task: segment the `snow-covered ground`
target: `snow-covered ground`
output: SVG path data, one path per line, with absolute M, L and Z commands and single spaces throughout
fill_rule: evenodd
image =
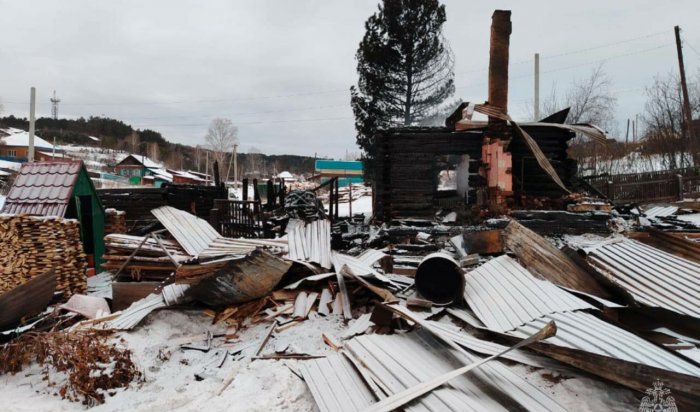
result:
M 201 335 L 209 331 L 215 334 L 226 332 L 225 327 L 211 324 L 211 319 L 198 310 L 162 310 L 149 315 L 144 322 L 132 331 L 118 333 L 113 339 L 119 344 L 128 346 L 132 350 L 138 366 L 144 375 L 145 380 L 106 398 L 106 403 L 89 409 L 96 412 L 150 412 L 189 411 L 193 412 L 246 411 L 317 411 L 317 406 L 305 382 L 295 375 L 297 360 L 251 360 L 271 324 L 267 323 L 257 324 L 238 332 L 240 336 L 233 342 L 224 345 L 220 339 L 214 339 L 211 351 L 185 350 L 179 346 L 188 343 L 188 337 Z M 505 365 L 552 397 L 569 410 L 587 411 L 636 409 L 639 401 L 634 393 L 621 387 L 573 373 L 562 376 L 557 372 L 506 362 Z M 10 412 L 49 411 L 85 411 L 85 406 L 60 399 L 41 377 L 40 368 L 36 365 L 13 376 L 9 375 L 0 376 L 4 402 L 1 410 Z M 275 334 L 265 346 L 262 354 L 272 353 L 276 347 L 289 345 L 288 352 L 322 355 L 332 353 L 332 349 L 322 342 L 321 334 L 326 333 L 339 340 L 347 326 L 338 315 L 306 321 Z M 226 360 L 221 364 L 225 351 L 233 351 L 243 347 L 242 357 L 228 355 Z M 231 383 L 218 395 L 225 382 L 232 378 Z M 205 346 L 204 342 L 193 342 L 192 346 Z
M 617 159 L 587 158 L 580 162 L 580 165 L 583 170 L 583 175 L 595 175 L 605 173 L 616 174 L 640 173 L 667 170 L 672 167 L 671 159 L 663 157 L 662 155 L 654 155 L 646 156 L 637 152 L 633 152 L 621 158 Z M 683 160 L 688 161 L 691 156 L 684 156 L 688 159 L 682 159 L 682 155 L 678 154 L 675 160 L 676 168 L 680 168 L 683 164 Z
M 316 411 L 315 403 L 305 383 L 290 370 L 299 360 L 251 360 L 271 324 L 265 322 L 241 331 L 238 339 L 224 348 L 221 340 L 216 341 L 209 352 L 181 349 L 180 345 L 188 343 L 187 337 L 201 335 L 209 331 L 215 334 L 227 332 L 223 326 L 211 325 L 211 319 L 198 310 L 182 311 L 163 310 L 152 314 L 134 330 L 117 334 L 114 341 L 121 339 L 133 352 L 138 366 L 144 375 L 145 381 L 139 384 L 134 383 L 127 389 L 107 398 L 105 403 L 89 410 L 97 412 L 120 412 L 135 411 L 150 412 L 183 411 Z M 3 411 L 21 412 L 38 411 L 75 411 L 86 410 L 82 405 L 63 400 L 53 394 L 55 390 L 42 381 L 39 367 L 33 367 L 13 376 L 0 376 L 0 385 L 3 389 Z M 340 317 L 332 317 L 303 322 L 271 337 L 262 353 L 270 353 L 282 341 L 289 344 L 295 353 L 322 354 L 332 351 L 321 339 L 321 333 L 325 332 L 339 339 L 345 326 Z M 243 359 L 238 360 L 230 354 L 219 369 L 225 351 L 242 347 Z M 228 377 L 235 377 L 221 395 L 217 395 Z M 205 346 L 204 342 L 193 342 L 192 346 Z
M 372 198 L 371 196 L 362 196 L 352 201 L 352 215 L 363 214 L 367 217 L 372 215 L 373 211 Z M 344 203 L 338 203 L 338 209 L 339 217 L 346 217 L 350 216 L 350 206 L 351 208 L 349 201 Z M 328 211 L 328 205 L 324 205 L 326 208 Z

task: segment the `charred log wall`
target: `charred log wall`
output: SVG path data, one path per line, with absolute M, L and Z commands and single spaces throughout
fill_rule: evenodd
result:
M 427 129 L 401 129 L 382 132 L 376 136 L 377 148 L 374 210 L 377 217 L 385 221 L 405 217 L 429 217 L 433 215 L 436 203 L 437 183 L 436 157 L 442 155 L 467 155 L 478 161 L 470 163 L 470 173 L 476 173 L 478 169 L 483 135 L 482 131 L 472 132 L 457 132 L 444 128 L 431 128 Z M 470 186 L 475 187 L 479 182 L 470 180 Z
M 456 132 L 447 128 L 406 128 L 383 131 L 376 135 L 377 155 L 375 162 L 374 211 L 376 217 L 384 221 L 409 217 L 432 217 L 438 205 L 436 157 L 442 155 L 469 155 L 473 161 L 470 165 L 470 173 L 477 173 L 480 165 L 481 147 L 484 134 L 482 130 Z M 523 141 L 515 136 L 511 141 L 508 149 L 513 155 L 514 190 L 516 195 L 559 197 L 564 193 L 540 167 Z M 538 126 L 522 126 L 538 144 L 568 188 L 572 185 L 576 172 L 576 162 L 567 156 L 568 142 L 576 135 L 572 132 L 554 127 Z M 475 199 L 475 190 L 483 184 L 477 176 L 470 176 L 470 188 L 469 199 Z
M 195 214 L 201 218 L 208 219 L 215 200 L 228 198 L 226 189 L 214 186 L 186 185 L 173 184 L 164 186 L 160 188 L 136 188 L 114 189 L 101 189 L 97 191 L 100 198 L 105 208 L 112 208 L 126 212 L 126 221 L 128 233 L 133 233 L 144 227 L 157 221 L 151 213 L 152 209 L 167 205 Z

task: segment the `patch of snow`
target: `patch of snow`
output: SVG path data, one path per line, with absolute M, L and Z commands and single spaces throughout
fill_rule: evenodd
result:
M 681 220 L 687 222 L 700 227 L 700 213 L 692 213 L 694 214 L 679 215 L 675 217 L 679 220 Z
M 239 338 L 225 349 L 219 340 L 209 352 L 180 349 L 181 339 L 210 332 L 217 334 L 226 333 L 226 327 L 211 324 L 211 319 L 198 310 L 175 311 L 163 310 L 151 314 L 134 330 L 115 334 L 114 342 L 124 339 L 124 344 L 133 351 L 134 360 L 144 375 L 144 382 L 131 384 L 129 388 L 118 391 L 114 396 L 107 396 L 104 404 L 91 408 L 90 412 L 112 412 L 229 411 L 316 411 L 317 407 L 307 385 L 288 368 L 296 368 L 298 360 L 251 360 L 270 326 L 270 322 L 253 325 L 238 332 Z M 54 390 L 41 380 L 40 368 L 35 365 L 15 375 L 0 376 L 5 402 L 2 410 L 17 411 L 71 411 L 86 410 L 78 403 L 72 403 L 53 396 Z M 296 352 L 321 355 L 333 352 L 322 340 L 321 333 L 325 332 L 339 339 L 346 327 L 338 315 L 304 322 L 273 335 L 261 354 L 271 353 L 282 341 Z M 242 360 L 228 355 L 222 366 L 218 368 L 225 351 L 233 347 L 244 347 Z M 232 381 L 220 396 L 216 395 L 230 376 Z M 194 342 L 192 346 L 204 346 L 204 342 Z
M 2 195 L 0 195 L 0 208 L 1 210 L 3 206 L 6 198 L 6 196 Z

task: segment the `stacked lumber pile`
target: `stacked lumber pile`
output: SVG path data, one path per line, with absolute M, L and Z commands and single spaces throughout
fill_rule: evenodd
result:
M 127 233 L 126 213 L 112 208 L 105 209 L 105 234 L 123 234 Z
M 68 219 L 35 217 L 23 215 L 0 215 L 0 295 L 29 280 L 44 273 L 49 269 L 54 269 L 56 275 L 57 291 L 63 292 L 63 298 L 67 299 L 75 293 L 85 293 L 87 288 L 86 277 L 87 261 L 80 238 L 80 230 L 78 221 Z
M 192 260 L 192 257 L 187 255 L 177 242 L 171 240 L 163 239 L 160 244 L 154 239 L 150 238 L 144 241 L 144 237 L 119 234 L 110 234 L 105 237 L 105 246 L 106 252 L 103 258 L 102 268 L 114 272 L 118 271 L 134 252 L 138 249 L 138 253 L 131 259 L 120 275 L 124 277 L 129 277 L 134 280 L 142 280 L 161 281 L 166 279 L 176 268 L 173 260 L 179 264 Z

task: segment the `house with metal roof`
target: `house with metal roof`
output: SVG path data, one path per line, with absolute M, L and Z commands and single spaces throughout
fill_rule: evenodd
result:
M 0 131 L 0 160 L 22 163 L 28 161 L 29 141 L 29 132 L 17 129 L 5 129 Z M 60 146 L 55 146 L 38 136 L 34 136 L 35 160 L 40 161 L 48 161 L 62 158 L 64 151 Z
M 160 187 L 165 183 L 172 183 L 174 177 L 162 164 L 154 161 L 145 156 L 129 154 L 115 166 L 115 173 L 128 179 L 133 184 L 151 185 L 156 187 Z
M 0 213 L 17 214 L 75 219 L 80 222 L 82 244 L 89 261 L 98 271 L 104 251 L 104 209 L 86 169 L 81 161 L 70 161 L 23 163 L 10 190 Z

